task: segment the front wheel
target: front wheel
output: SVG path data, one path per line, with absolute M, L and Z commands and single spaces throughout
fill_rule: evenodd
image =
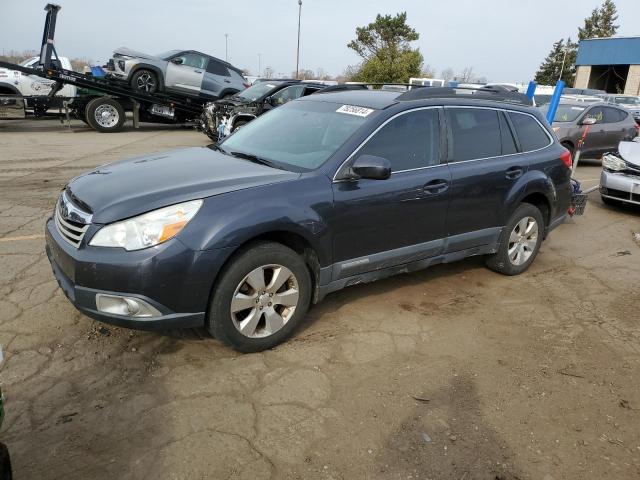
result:
M 135 72 L 131 78 L 131 86 L 136 89 L 142 92 L 151 94 L 156 93 L 159 89 L 159 82 L 158 77 L 155 72 L 147 69 L 140 69 Z
M 544 234 L 545 225 L 541 211 L 535 206 L 524 202 L 515 211 L 501 234 L 498 252 L 486 259 L 486 266 L 495 271 L 507 275 L 517 275 L 527 270 L 534 260 L 540 248 Z
M 303 259 L 294 251 L 278 243 L 265 242 L 256 244 L 233 257 L 221 273 L 220 279 L 214 287 L 214 292 L 209 309 L 208 328 L 212 335 L 239 351 L 246 352 L 256 352 L 274 347 L 288 338 L 305 317 L 311 299 L 311 281 L 309 272 Z

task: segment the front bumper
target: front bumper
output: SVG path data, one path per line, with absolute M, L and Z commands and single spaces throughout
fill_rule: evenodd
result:
M 614 173 L 603 170 L 601 174 L 600 187 L 600 192 L 603 197 L 621 201 L 633 204 L 640 205 L 640 176 L 626 174 L 624 173 Z
M 88 247 L 84 242 L 78 249 L 66 242 L 57 230 L 53 220 L 49 219 L 46 225 L 46 252 L 52 267 L 54 275 L 65 295 L 78 310 L 90 317 L 103 322 L 123 327 L 145 330 L 204 327 L 211 288 L 216 275 L 226 257 L 226 249 L 201 251 L 192 251 L 176 238 L 155 247 L 131 252 L 116 248 Z M 98 311 L 95 298 L 98 293 L 127 296 L 142 299 L 157 309 L 162 316 L 146 318 L 117 315 Z

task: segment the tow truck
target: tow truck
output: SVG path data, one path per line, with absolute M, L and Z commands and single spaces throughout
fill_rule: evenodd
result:
M 184 123 L 198 120 L 208 99 L 168 92 L 150 94 L 137 90 L 120 80 L 106 76 L 98 76 L 76 72 L 69 68 L 65 68 L 55 59 L 59 58 L 54 46 L 54 41 L 57 15 L 62 7 L 49 2 L 45 7 L 46 15 L 39 60 L 35 65 L 26 66 L 0 61 L 0 68 L 21 72 L 25 74 L 40 77 L 53 82 L 47 95 L 30 97 L 30 101 L 37 105 L 40 112 L 45 111 L 60 100 L 60 95 L 55 96 L 67 85 L 76 86 L 76 95 L 72 97 L 63 97 L 63 105 L 68 121 L 70 112 L 98 132 L 115 132 L 121 130 L 126 120 L 126 112 L 132 112 L 134 128 L 138 128 L 140 122 L 165 123 Z M 0 118 L 13 118 L 21 109 L 24 117 L 24 98 L 20 95 L 0 95 Z

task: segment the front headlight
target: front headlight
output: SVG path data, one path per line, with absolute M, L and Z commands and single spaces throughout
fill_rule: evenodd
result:
M 603 156 L 602 161 L 602 165 L 605 169 L 613 171 L 622 171 L 626 169 L 626 165 L 625 161 L 621 159 L 614 155 L 608 154 Z
M 92 238 L 88 245 L 106 247 L 121 247 L 129 251 L 141 249 L 157 245 L 177 235 L 195 215 L 203 203 L 203 200 L 195 200 L 158 209 L 136 217 L 104 226 Z

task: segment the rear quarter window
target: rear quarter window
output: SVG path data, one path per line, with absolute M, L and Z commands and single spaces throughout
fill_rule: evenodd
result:
M 531 151 L 543 148 L 549 145 L 551 141 L 545 129 L 530 115 L 513 112 L 509 112 L 509 116 L 515 129 L 518 138 L 523 152 Z

